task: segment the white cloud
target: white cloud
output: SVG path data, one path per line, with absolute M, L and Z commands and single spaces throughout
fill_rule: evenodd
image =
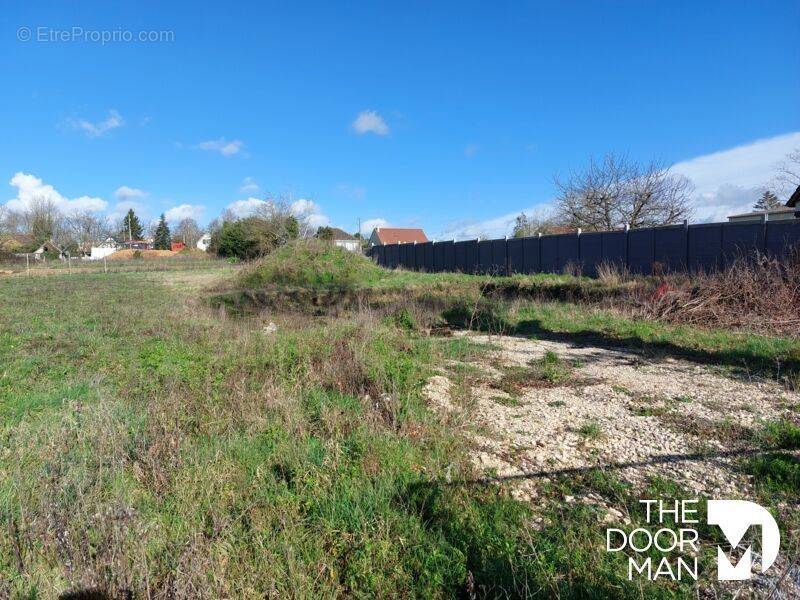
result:
M 389 135 L 389 127 L 382 117 L 376 111 L 370 110 L 364 110 L 359 113 L 351 125 L 353 130 L 360 135 L 371 133 L 381 136 Z
M 365 235 L 370 235 L 375 228 L 380 227 L 390 227 L 390 222 L 382 218 L 371 218 L 373 219 L 368 219 L 361 222 L 360 234 Z
M 148 193 L 140 189 L 122 185 L 114 193 L 116 199 L 121 202 L 130 201 L 146 198 Z
M 243 180 L 239 190 L 241 193 L 250 194 L 260 191 L 260 187 L 255 181 L 252 177 L 245 177 Z
M 676 163 L 672 168 L 673 172 L 684 175 L 692 181 L 696 189 L 694 221 L 725 221 L 728 215 L 750 211 L 753 204 L 765 187 L 769 185 L 776 173 L 776 168 L 788 153 L 794 149 L 800 147 L 800 131 L 769 138 Z
M 51 185 L 46 184 L 40 179 L 31 174 L 17 172 L 10 181 L 10 185 L 17 188 L 16 197 L 8 201 L 5 205 L 10 209 L 16 211 L 26 211 L 34 200 L 50 200 L 63 214 L 69 214 L 86 211 L 91 212 L 99 212 L 105 210 L 109 204 L 100 197 L 81 196 L 71 199 L 62 195 Z
M 113 130 L 121 127 L 125 125 L 125 121 L 118 111 L 112 109 L 105 120 L 97 122 L 92 122 L 85 119 L 72 119 L 69 121 L 73 128 L 82 131 L 89 137 L 101 137 Z
M 252 197 L 247 198 L 247 199 L 234 201 L 225 208 L 239 218 L 244 218 L 250 216 L 256 212 L 259 208 L 268 206 L 268 202 L 264 200 Z
M 181 205 L 173 207 L 165 212 L 165 218 L 171 223 L 177 224 L 184 219 L 190 218 L 195 220 L 199 220 L 205 211 L 205 207 L 200 205 L 181 204 Z
M 228 141 L 224 138 L 220 138 L 201 142 L 195 147 L 202 150 L 216 152 L 225 157 L 230 157 L 242 153 L 244 148 L 244 143 L 239 140 Z

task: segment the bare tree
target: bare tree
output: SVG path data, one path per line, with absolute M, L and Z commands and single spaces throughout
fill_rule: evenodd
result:
M 277 247 L 298 236 L 307 237 L 313 234 L 308 224 L 306 215 L 296 215 L 288 201 L 282 198 L 278 198 L 267 201 L 257 208 L 253 216 L 264 221 L 263 230 L 268 233 L 267 237 L 272 239 L 272 247 Z
M 179 222 L 179 223 L 172 233 L 172 239 L 176 241 L 181 241 L 186 244 L 187 247 L 194 248 L 204 232 L 195 220 L 191 218 L 185 218 Z
M 65 218 L 66 229 L 71 242 L 86 252 L 93 242 L 103 240 L 110 235 L 112 227 L 108 220 L 88 211 L 72 213 Z
M 624 157 L 609 154 L 599 163 L 592 160 L 584 171 L 572 172 L 566 181 L 555 178 L 559 194 L 556 200 L 556 212 L 557 220 L 569 226 L 590 231 L 609 230 L 627 226 L 633 227 L 646 227 L 676 223 L 688 218 L 691 214 L 690 200 L 693 189 L 691 182 L 685 177 L 671 173 L 668 167 L 655 161 L 643 166 L 632 162 Z
M 35 197 L 30 203 L 23 215 L 23 222 L 25 230 L 32 236 L 35 242 L 40 244 L 52 239 L 57 240 L 63 236 L 65 231 L 65 224 L 64 217 L 56 205 L 51 199 L 44 197 Z
M 790 196 L 800 185 L 800 148 L 796 148 L 786 156 L 784 160 L 778 167 L 775 182 L 780 190 Z

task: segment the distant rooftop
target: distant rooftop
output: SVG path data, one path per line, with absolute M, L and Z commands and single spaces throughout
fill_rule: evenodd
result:
M 423 230 L 419 228 L 397 228 L 379 227 L 374 230 L 372 235 L 378 240 L 381 245 L 403 243 L 424 243 L 429 241 Z

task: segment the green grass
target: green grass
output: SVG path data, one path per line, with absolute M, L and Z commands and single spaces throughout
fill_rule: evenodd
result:
M 167 594 L 213 597 L 454 596 L 474 589 L 478 595 L 549 595 L 550 555 L 530 559 L 529 509 L 497 489 L 478 487 L 451 489 L 436 482 L 472 476 L 462 441 L 441 426 L 420 400 L 420 388 L 434 367 L 447 357 L 476 353 L 472 342 L 421 337 L 402 327 L 357 315 L 319 322 L 278 317 L 279 333 L 265 337 L 260 319 L 231 320 L 199 302 L 196 282 L 187 274 L 121 273 L 0 280 L 0 429 L 4 450 L 0 458 L 0 596 L 51 597 L 90 585 L 117 595 L 127 590 L 139 596 Z M 567 597 L 593 587 L 601 595 L 620 595 L 620 590 L 588 573 L 560 586 Z M 622 596 L 638 597 L 637 589 L 625 586 Z M 558 551 L 576 543 L 565 537 Z

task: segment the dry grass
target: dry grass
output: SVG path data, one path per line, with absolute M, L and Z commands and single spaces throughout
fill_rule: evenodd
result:
M 794 251 L 785 262 L 760 254 L 735 260 L 726 270 L 709 273 L 698 273 L 691 276 L 673 276 L 660 279 L 654 288 L 638 294 L 637 307 L 644 316 L 669 322 L 714 327 L 733 328 L 763 333 L 800 336 L 800 320 L 796 310 L 800 302 L 800 252 Z

